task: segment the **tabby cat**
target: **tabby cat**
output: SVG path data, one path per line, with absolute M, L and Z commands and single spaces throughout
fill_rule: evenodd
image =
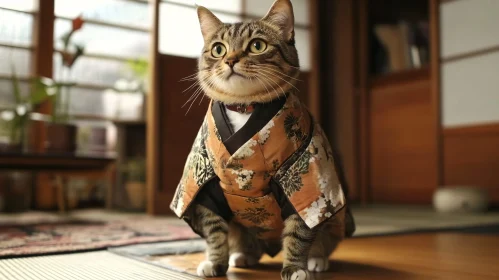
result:
M 311 272 L 327 271 L 329 264 L 328 258 L 342 239 L 353 234 L 355 226 L 346 201 L 347 196 L 341 168 L 322 131 L 296 96 L 296 85 L 300 70 L 294 35 L 294 15 L 291 0 L 277 0 L 263 19 L 233 24 L 223 23 L 207 9 L 199 6 L 197 11 L 205 46 L 199 61 L 198 84 L 211 100 L 210 108 L 196 139 L 186 164 L 183 177 L 171 206 L 175 213 L 186 221 L 196 233 L 205 238 L 207 243 L 206 260 L 199 264 L 197 272 L 201 277 L 212 277 L 225 275 L 229 267 L 250 267 L 256 265 L 264 253 L 274 256 L 282 250 L 283 254 L 282 279 L 311 279 Z

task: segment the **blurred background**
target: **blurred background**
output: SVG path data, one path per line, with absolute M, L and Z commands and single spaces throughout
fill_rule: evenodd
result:
M 274 1 L 224 0 L 215 1 L 165 0 L 158 1 L 136 0 L 0 0 L 0 212 L 102 208 L 162 215 L 170 214 L 169 205 L 193 140 L 204 115 L 208 101 L 199 97 L 187 114 L 188 106 L 182 107 L 197 88 L 187 90 L 192 83 L 179 80 L 195 73 L 202 41 L 194 3 L 208 7 L 224 21 L 233 22 L 261 18 Z M 499 70 L 499 37 L 497 33 L 499 2 L 480 0 L 437 1 L 341 0 L 293 0 L 295 15 L 295 34 L 302 72 L 298 86 L 300 96 L 321 123 L 342 160 L 351 201 L 360 205 L 383 204 L 432 206 L 436 190 L 464 187 L 469 193 L 480 196 L 489 205 L 499 202 L 499 86 L 496 74 Z M 462 202 L 458 207 L 470 208 L 469 202 Z

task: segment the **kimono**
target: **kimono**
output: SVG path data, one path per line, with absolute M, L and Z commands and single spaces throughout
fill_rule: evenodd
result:
M 185 164 L 183 174 L 170 207 L 176 215 L 189 223 L 188 210 L 195 200 L 226 219 L 237 223 L 255 232 L 261 240 L 279 240 L 284 226 L 283 221 L 291 214 L 298 214 L 309 228 L 315 228 L 323 222 L 336 216 L 341 232 L 336 234 L 343 238 L 345 230 L 345 214 L 346 198 L 335 167 L 333 152 L 321 127 L 315 122 L 306 108 L 293 93 L 271 102 L 256 105 L 254 111 L 247 122 L 241 129 L 234 133 L 222 103 L 212 100 Z

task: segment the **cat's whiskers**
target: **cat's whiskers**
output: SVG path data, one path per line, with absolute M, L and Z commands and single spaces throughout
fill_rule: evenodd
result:
M 184 78 L 180 80 L 178 81 L 180 82 L 189 81 L 193 81 L 198 79 L 198 77 L 196 76 L 188 78 Z
M 181 92 L 184 93 L 189 90 L 196 86 L 200 85 L 202 79 L 199 78 L 199 75 L 203 72 L 210 72 L 207 70 L 202 70 L 194 74 L 190 75 L 191 76 L 195 75 L 195 77 L 190 79 L 195 80 L 197 81 L 195 82 L 183 91 Z
M 266 80 L 264 76 L 261 75 L 254 69 L 258 67 L 250 67 L 253 65 L 249 65 L 249 66 L 240 68 L 241 70 L 248 74 L 253 74 L 255 78 L 257 78 L 262 84 L 265 88 L 267 92 L 266 92 L 270 97 L 271 95 L 271 93 L 263 82 L 262 80 L 258 79 L 259 77 L 268 82 L 268 80 Z M 279 96 L 276 92 L 276 90 L 269 82 L 269 86 L 272 88 L 272 92 L 275 94 L 276 98 L 279 98 Z M 284 95 L 284 92 L 281 87 L 281 91 L 283 92 Z M 262 100 L 264 99 L 260 97 L 261 101 Z M 280 87 L 277 83 L 276 84 Z M 249 77 L 251 78 L 252 77 L 248 76 Z
M 261 72 L 268 74 L 266 75 L 270 75 L 283 81 L 290 85 L 294 88 L 299 91 L 299 89 L 288 81 L 277 74 L 270 71 L 264 69 L 260 69 L 260 71 L 263 71 Z
M 195 92 L 191 98 L 185 103 L 187 103 L 193 98 L 194 98 L 191 103 L 186 113 L 187 114 L 190 110 L 192 106 L 196 101 L 199 96 L 201 95 L 202 97 L 198 106 L 200 106 L 204 98 L 205 94 L 205 88 L 212 88 L 217 80 L 214 78 L 219 78 L 220 74 L 224 71 L 220 69 L 217 69 L 214 73 L 213 75 L 205 77 L 203 80 L 200 80 L 200 86 Z
M 201 85 L 202 82 L 204 82 L 210 78 L 210 76 L 208 76 L 204 78 L 199 80 L 194 84 L 190 87 L 188 88 L 192 88 L 194 86 L 198 86 L 198 87 L 187 101 L 183 104 L 181 108 L 183 108 L 188 102 L 192 100 L 192 98 L 196 95 L 199 90 L 202 90 Z M 188 90 L 187 88 L 184 92 Z
M 179 80 L 179 82 L 191 80 L 193 80 L 197 79 L 199 74 L 203 72 L 207 72 L 210 70 L 201 70 L 197 72 L 187 76 Z
M 268 82 L 272 82 L 279 87 L 283 95 L 285 94 L 285 92 L 281 86 L 275 81 L 264 75 L 260 75 L 260 77 Z M 273 88 L 274 90 L 272 91 L 276 94 L 276 98 L 278 98 L 278 96 L 276 92 L 277 90 L 274 86 Z
M 257 77 L 259 76 L 255 76 L 256 79 L 265 87 L 266 93 L 266 94 L 270 96 L 271 94 L 264 82 L 259 78 Z
M 203 91 L 202 87 L 199 87 L 196 91 L 194 97 L 194 98 L 191 103 L 185 115 L 187 115 L 190 110 L 192 106 L 196 101 L 199 96 L 199 95 L 203 94 L 204 97 L 204 89 Z M 208 78 L 211 80 L 213 78 L 209 76 Z
M 271 94 L 270 93 L 267 87 L 263 82 L 258 76 L 255 76 L 255 79 L 259 81 L 264 87 L 266 91 L 267 94 Z
M 196 89 L 196 90 L 191 96 L 181 107 L 182 108 L 190 102 L 198 95 L 201 90 L 202 92 L 202 88 L 200 87 Z
M 267 91 L 266 94 L 270 97 L 272 97 L 272 92 L 273 92 L 276 97 L 280 97 L 279 96 L 272 87 L 272 91 L 271 93 L 267 88 L 267 85 L 266 87 L 265 83 L 262 82 L 264 81 L 259 79 Z
M 268 77 L 264 75 L 260 75 L 261 78 L 265 81 L 272 87 L 272 91 L 276 97 L 277 98 L 279 98 L 279 96 L 277 92 L 277 88 L 273 86 L 270 82 L 272 82 L 278 86 L 281 90 L 282 94 L 285 94 L 284 90 L 280 86 L 280 85 Z M 269 96 L 271 96 L 271 93 L 269 93 Z
M 183 91 L 181 92 L 184 93 L 187 91 L 188 91 L 194 87 L 200 84 L 200 80 L 198 79 L 197 81 Z
M 214 85 L 215 81 L 216 80 L 212 78 L 212 80 L 211 78 L 209 82 L 208 80 L 208 87 L 212 87 Z M 203 95 L 200 102 L 198 106 L 200 106 L 206 94 L 205 93 L 203 89 Z
M 263 64 L 258 66 L 264 69 L 269 70 L 270 70 L 284 76 L 297 81 L 302 82 L 304 82 L 303 81 L 295 77 L 290 76 L 284 73 L 269 65 L 268 65 Z
M 194 92 L 187 101 L 183 104 L 181 108 L 182 108 L 190 102 L 192 103 L 196 100 L 200 93 L 204 93 L 203 85 L 200 83 L 204 83 L 208 80 L 211 79 L 211 76 L 206 76 L 202 81 L 201 79 L 197 89 Z M 192 104 L 191 105 L 192 107 Z

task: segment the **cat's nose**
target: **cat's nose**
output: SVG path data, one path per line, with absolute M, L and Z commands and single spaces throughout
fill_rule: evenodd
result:
M 228 57 L 225 62 L 228 65 L 232 68 L 238 61 L 239 63 L 239 58 L 237 57 Z

